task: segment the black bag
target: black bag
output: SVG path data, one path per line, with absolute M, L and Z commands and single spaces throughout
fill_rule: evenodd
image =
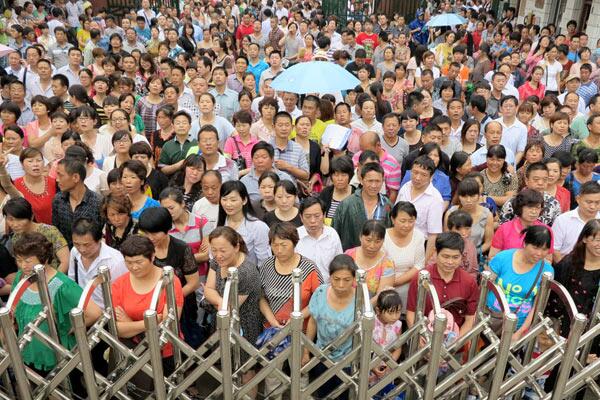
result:
M 243 170 L 247 168 L 246 160 L 245 159 L 241 154 L 237 141 L 233 137 L 233 141 L 237 151 L 237 158 L 233 159 L 233 160 L 236 164 L 239 170 Z

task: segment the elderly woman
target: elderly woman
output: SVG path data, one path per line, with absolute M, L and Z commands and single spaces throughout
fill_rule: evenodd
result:
M 143 318 L 143 314 L 150 306 L 156 284 L 162 279 L 163 273 L 162 268 L 155 263 L 155 248 L 152 242 L 148 237 L 137 235 L 132 235 L 123 242 L 120 249 L 124 257 L 128 272 L 113 281 L 111 289 L 117 324 L 118 333 L 122 342 L 131 347 L 135 345 L 141 341 L 146 330 Z M 172 344 L 168 343 L 162 349 L 162 358 L 165 375 L 170 374 L 174 370 L 173 349 Z M 146 375 L 142 373 L 134 376 L 131 381 L 138 389 L 147 393 L 153 391 L 153 381 Z M 181 315 L 184 299 L 182 288 L 179 278 L 175 277 L 174 281 L 177 315 Z M 166 292 L 162 291 L 160 295 L 156 310 L 163 318 L 167 311 L 166 304 Z
M 348 250 L 344 253 L 352 257 L 358 267 L 366 271 L 366 281 L 372 304 L 375 304 L 378 296 L 381 291 L 394 286 L 395 277 L 394 264 L 387 255 L 383 247 L 386 232 L 386 228 L 381 222 L 374 220 L 369 220 L 363 225 L 360 237 L 360 246 Z
M 540 216 L 544 202 L 544 198 L 541 193 L 532 189 L 526 188 L 517 194 L 513 203 L 514 213 L 515 217 L 511 220 L 500 225 L 494 234 L 492 240 L 489 255 L 489 259 L 491 259 L 502 250 L 518 248 L 522 247 L 523 240 L 522 231 L 532 226 L 543 226 L 548 229 L 552 239 L 552 232 L 549 227 L 538 220 Z M 553 247 L 549 246 L 548 254 L 553 252 Z
M 82 292 L 82 288 L 60 271 L 50 266 L 49 262 L 53 257 L 53 246 L 43 234 L 35 232 L 27 232 L 14 244 L 14 252 L 19 269 L 12 285 L 16 285 L 22 278 L 34 273 L 34 267 L 39 264 L 44 266 L 46 278 L 45 284 L 49 286 L 50 299 L 56 319 L 56 326 L 61 344 L 70 350 L 77 344 L 73 332 L 69 313 L 79 302 Z M 20 351 L 24 363 L 42 376 L 46 376 L 57 364 L 55 351 L 35 338 Z M 27 289 L 16 306 L 14 314 L 19 336 L 23 335 L 24 329 L 37 318 L 44 308 L 39 295 L 39 289 L 37 281 Z M 84 311 L 85 313 L 86 324 L 91 325 L 100 314 L 100 308 L 91 300 Z M 82 386 L 77 379 L 71 379 L 75 392 Z M 45 322 L 37 328 L 49 335 L 48 326 Z
M 354 322 L 355 312 L 355 281 L 357 266 L 350 256 L 344 254 L 335 256 L 329 267 L 330 283 L 319 286 L 310 299 L 309 306 L 310 319 L 307 326 L 306 335 L 311 340 L 316 340 L 317 347 L 323 349 L 343 334 L 346 329 Z M 339 361 L 351 351 L 353 339 L 349 339 L 329 353 L 329 357 L 334 361 Z M 333 377 L 317 390 L 318 398 L 326 398 L 329 393 L 337 388 L 341 382 L 339 378 Z M 310 373 L 312 379 L 316 379 L 328 369 L 324 364 L 318 364 Z M 305 348 L 302 360 L 303 365 L 309 361 L 310 355 L 308 348 Z M 338 397 L 338 399 L 348 399 L 347 392 Z
M 315 263 L 296 252 L 295 247 L 299 240 L 298 232 L 295 226 L 289 222 L 279 222 L 272 226 L 269 233 L 269 238 L 273 255 L 265 260 L 259 267 L 260 279 L 262 287 L 262 293 L 260 301 L 260 310 L 266 320 L 266 325 L 278 328 L 284 327 L 289 320 L 293 307 L 293 294 L 292 271 L 298 267 L 301 271 L 301 307 L 304 317 L 308 317 L 308 304 L 313 293 L 322 284 L 323 280 Z
M 69 261 L 69 249 L 66 241 L 61 233 L 55 226 L 43 223 L 34 222 L 34 212 L 31 204 L 26 198 L 20 197 L 15 197 L 7 201 L 2 210 L 2 213 L 6 220 L 7 225 L 13 233 L 7 247 L 12 254 L 14 254 L 14 244 L 19 241 L 21 237 L 28 233 L 40 233 L 51 243 L 53 251 L 52 257 L 48 262 L 50 266 L 65 273 L 67 272 Z
M 223 301 L 223 294 L 228 275 L 228 268 L 236 268 L 238 272 L 238 299 L 240 322 L 243 336 L 251 343 L 255 343 L 261 331 L 261 317 L 259 309 L 260 289 L 260 279 L 258 270 L 255 263 L 248 258 L 248 250 L 241 235 L 230 227 L 220 226 L 211 232 L 209 236 L 210 249 L 213 256 L 210 263 L 205 289 L 206 300 L 216 309 L 220 309 Z M 254 376 L 254 372 L 250 371 L 242 378 L 246 382 Z

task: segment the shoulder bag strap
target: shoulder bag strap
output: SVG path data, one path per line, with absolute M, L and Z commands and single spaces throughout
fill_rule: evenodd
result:
M 236 158 L 242 157 L 240 149 L 236 139 L 235 138 L 234 136 L 233 139 L 232 137 L 235 146 L 238 153 L 238 157 Z
M 74 256 L 73 260 L 74 264 L 75 282 L 79 285 L 79 279 L 78 266 L 78 262 L 76 258 Z
M 545 260 L 542 260 L 541 265 L 537 272 L 536 276 L 530 288 L 524 297 L 523 296 L 523 301 L 524 301 L 529 298 L 529 297 L 532 293 L 543 271 L 545 263 Z M 522 302 L 516 310 L 515 309 L 515 313 L 516 315 L 522 306 L 523 304 Z

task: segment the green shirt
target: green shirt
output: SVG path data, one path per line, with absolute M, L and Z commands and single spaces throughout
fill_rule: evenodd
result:
M 59 338 L 62 345 L 70 351 L 76 344 L 76 340 L 71 331 L 70 311 L 76 307 L 82 294 L 82 288 L 58 270 L 55 275 L 48 283 L 50 297 L 54 310 Z M 36 338 L 33 338 L 30 343 L 26 345 L 21 353 L 24 363 L 40 370 L 48 371 L 55 367 L 57 363 L 54 351 Z M 17 323 L 19 335 L 23 335 L 23 330 L 28 324 L 36 319 L 43 308 L 38 291 L 26 289 L 15 310 L 15 319 Z M 13 290 L 22 277 L 22 271 L 19 271 L 13 283 Z M 49 333 L 48 324 L 45 320 L 39 327 L 45 333 Z
M 572 155 L 576 158 L 577 158 L 577 154 L 580 149 L 583 148 L 592 148 L 583 140 L 573 145 L 571 151 Z M 594 149 L 597 153 L 600 158 L 600 147 Z
M 580 140 L 587 138 L 589 135 L 589 131 L 587 125 L 587 121 L 588 117 L 584 116 L 577 116 L 572 122 L 570 126 L 572 132 L 574 137 Z
M 186 139 L 186 141 L 182 144 L 177 140 L 177 136 L 164 144 L 160 156 L 159 165 L 172 165 L 184 159 L 188 153 L 189 149 L 198 144 L 196 140 L 192 140 Z

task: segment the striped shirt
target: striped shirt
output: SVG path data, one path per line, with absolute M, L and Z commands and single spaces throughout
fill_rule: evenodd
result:
M 184 241 L 191 249 L 193 254 L 197 253 L 200 247 L 203 237 L 202 229 L 207 222 L 207 218 L 203 216 L 199 217 L 192 213 L 189 213 L 189 219 L 187 224 L 181 232 L 177 227 L 173 226 L 169 233 L 173 237 Z
M 259 268 L 263 296 L 267 301 L 277 320 L 281 323 L 288 321 L 293 310 L 293 291 L 292 274 L 282 275 L 275 269 L 275 256 L 271 256 L 264 261 Z M 313 261 L 301 256 L 297 267 L 302 271 L 301 280 L 301 309 L 307 307 L 311 297 L 315 290 L 322 284 L 323 280 L 317 267 Z
M 140 115 L 144 123 L 144 132 L 139 132 L 146 135 L 146 137 L 151 137 L 152 133 L 157 130 L 156 113 L 159 107 L 165 104 L 161 101 L 160 103 L 154 104 L 148 101 L 147 97 L 143 97 L 138 100 L 136 107 L 136 111 L 138 115 Z
M 382 149 L 383 154 L 380 157 L 380 164 L 384 171 L 384 177 L 387 195 L 389 196 L 391 190 L 399 190 L 401 185 L 401 167 L 397 160 L 386 151 Z M 352 159 L 355 166 L 357 166 L 360 155 L 362 152 L 361 150 L 354 155 Z
M 305 150 L 297 143 L 293 141 L 289 140 L 285 148 L 283 149 L 279 148 L 276 144 L 273 138 L 270 143 L 273 145 L 275 152 L 274 160 L 282 160 L 290 164 L 295 167 L 299 168 L 308 172 L 309 170 L 309 165 L 307 159 Z

